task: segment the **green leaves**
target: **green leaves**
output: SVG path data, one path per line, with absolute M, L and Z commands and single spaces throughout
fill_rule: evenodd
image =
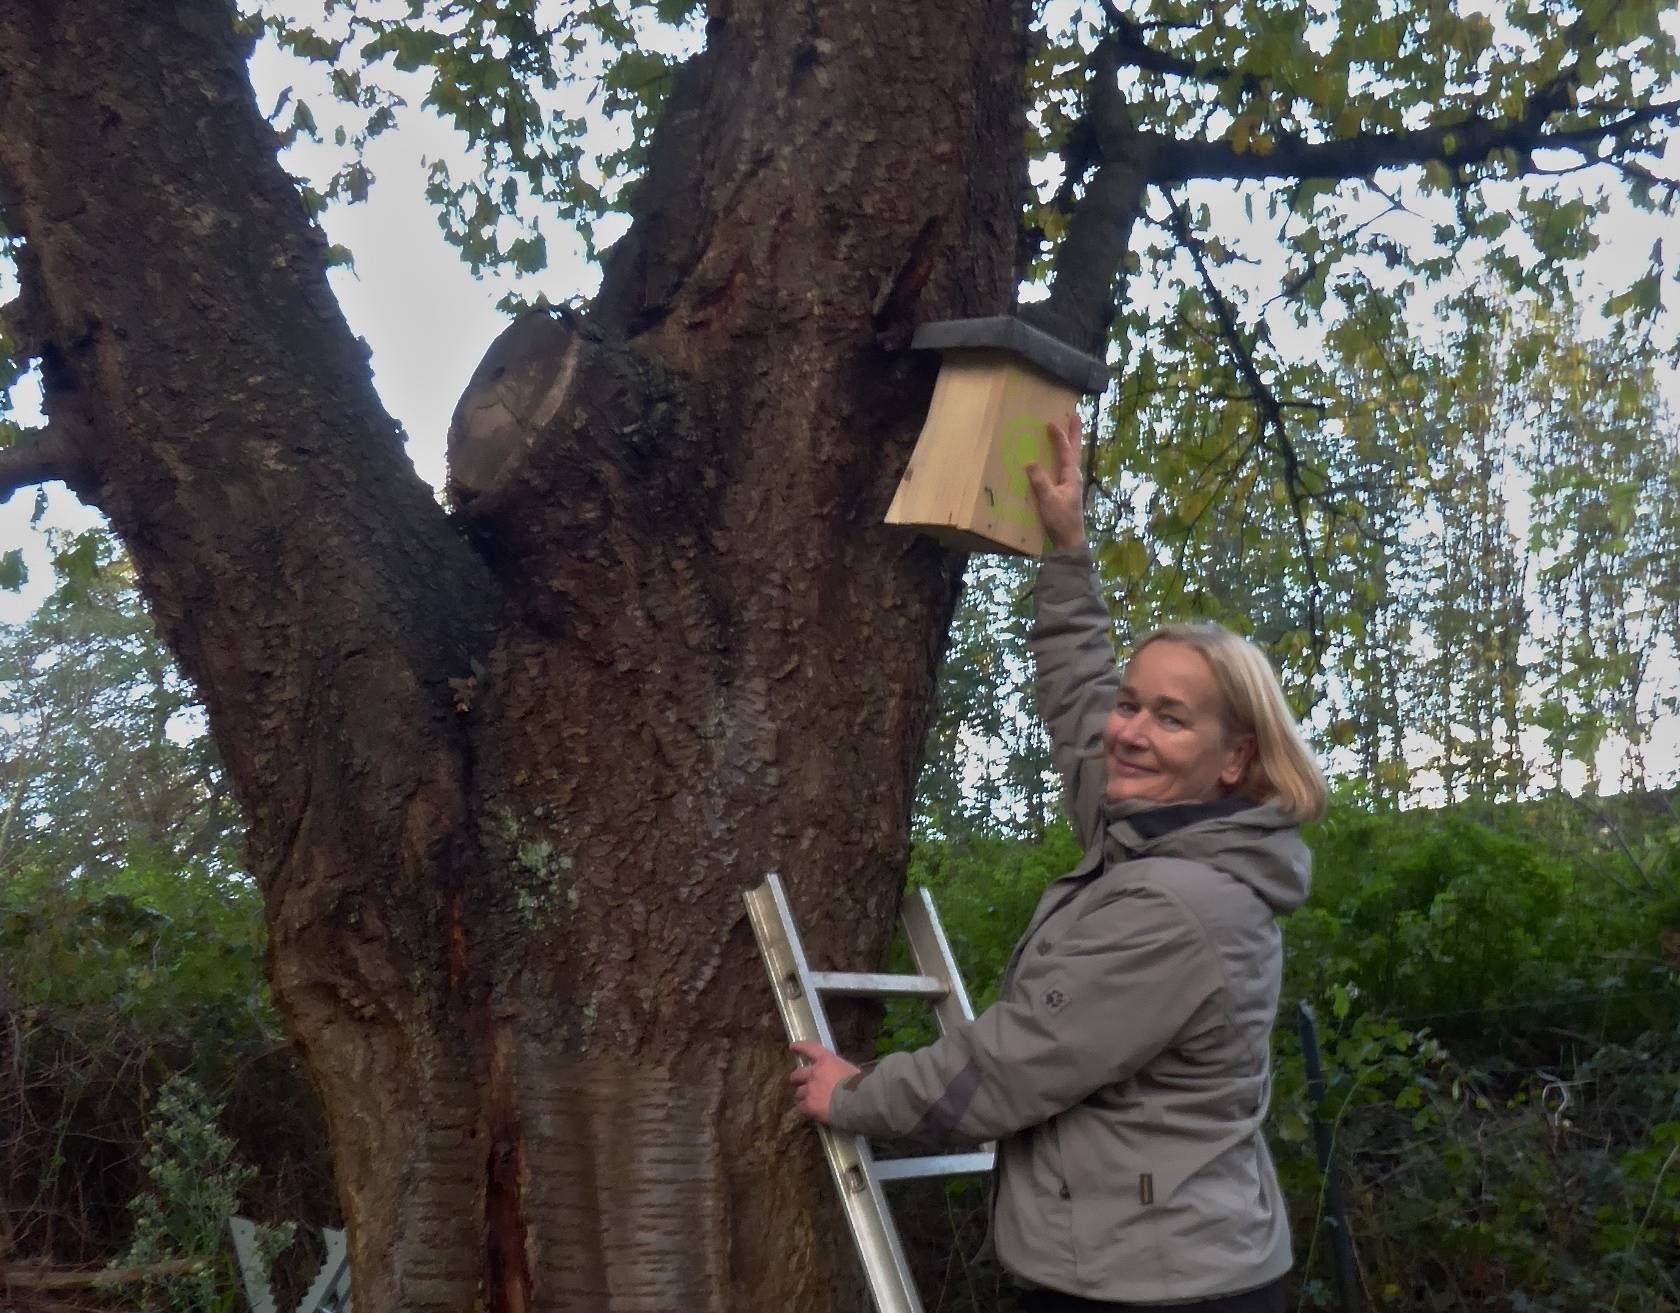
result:
M 451 44 L 443 33 L 395 23 L 389 23 L 380 27 L 378 34 L 361 46 L 358 53 L 363 61 L 372 64 L 390 55 L 393 67 L 402 72 L 412 72 L 435 63 Z
M 1151 554 L 1149 548 L 1141 538 L 1133 534 L 1124 534 L 1101 544 L 1098 550 L 1099 564 L 1110 577 L 1129 580 L 1133 580 L 1143 575 L 1151 565 Z
M 13 592 L 19 591 L 27 581 L 28 574 L 21 549 L 11 549 L 0 555 L 0 589 Z
M 95 588 L 102 582 L 106 570 L 114 561 L 114 544 L 102 530 L 92 529 L 56 543 L 53 555 L 53 566 L 58 582 L 56 597 L 61 604 L 72 605 L 90 600 Z
M 476 273 L 505 266 L 529 274 L 545 268 L 550 243 L 544 227 L 556 217 L 574 226 L 593 255 L 596 224 L 625 205 L 628 187 L 644 168 L 646 148 L 686 40 L 681 34 L 699 14 L 698 0 L 601 0 L 551 8 L 529 0 L 413 0 L 402 13 L 367 0 L 335 0 L 312 25 L 278 13 L 267 18 L 268 30 L 293 54 L 330 67 L 333 96 L 364 116 L 360 127 L 336 127 L 332 139 L 353 153 L 325 191 L 331 199 L 361 200 L 373 178 L 359 164 L 368 142 L 392 126 L 418 78 L 423 88 L 418 103 L 450 124 L 477 163 L 472 173 L 456 177 L 442 161 L 434 163 L 425 195 L 438 210 L 441 229 Z M 313 134 L 315 117 L 299 104 L 287 137 Z
M 1659 243 L 1650 268 L 1626 288 L 1606 299 L 1602 312 L 1606 319 L 1629 319 L 1639 321 L 1648 321 L 1663 309 L 1661 285 L 1663 274 Z
M 26 623 L 0 629 L 0 816 L 11 818 L 0 830 L 0 876 L 36 869 L 63 883 L 124 866 L 162 863 L 181 879 L 190 871 L 212 880 L 234 873 L 238 822 L 192 691 L 175 671 L 139 601 L 130 569 L 101 530 L 73 537 L 51 536 L 58 587 Z

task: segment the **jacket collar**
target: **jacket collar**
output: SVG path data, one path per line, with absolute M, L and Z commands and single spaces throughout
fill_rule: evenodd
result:
M 1198 822 L 1230 816 L 1256 807 L 1254 800 L 1238 796 L 1230 796 L 1214 800 L 1150 806 L 1124 816 L 1141 840 L 1151 841 Z M 1120 818 L 1110 814 L 1109 821 Z
M 1103 803 L 1103 826 L 1079 864 L 1060 879 L 1082 879 L 1096 874 L 1110 861 L 1122 861 L 1138 855 L 1167 836 L 1196 825 L 1237 815 L 1264 806 L 1244 797 L 1230 796 L 1207 802 L 1160 804 L 1143 798 Z

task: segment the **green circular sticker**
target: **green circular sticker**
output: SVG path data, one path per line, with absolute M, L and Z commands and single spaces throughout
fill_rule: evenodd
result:
M 1030 415 L 1019 415 L 1008 422 L 1003 431 L 1003 451 L 1009 495 L 1030 503 L 1031 487 L 1025 469 L 1026 464 L 1040 459 L 1043 449 L 1044 421 Z

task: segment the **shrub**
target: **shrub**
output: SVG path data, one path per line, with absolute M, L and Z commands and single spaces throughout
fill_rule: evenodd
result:
M 175 1073 L 188 1074 L 226 1109 L 221 1122 L 243 1158 L 263 1168 L 243 1201 L 250 1215 L 328 1221 L 333 1203 L 319 1114 L 296 1057 L 282 1034 L 261 976 L 262 926 L 256 891 L 243 879 L 130 863 L 96 881 L 68 881 L 28 868 L 0 882 L 0 1226 L 16 1256 L 69 1264 L 103 1261 L 126 1245 L 133 1218 L 127 1204 L 147 1183 L 143 1141 L 149 1094 Z
M 226 1225 L 236 1212 L 241 1193 L 255 1177 L 255 1170 L 238 1160 L 234 1144 L 216 1126 L 221 1110 L 189 1076 L 175 1075 L 160 1087 L 146 1127 L 144 1163 L 149 1185 L 129 1202 L 133 1226 L 129 1247 L 112 1266 L 141 1266 L 174 1259 L 194 1260 L 198 1265 L 187 1273 L 146 1282 L 148 1295 L 174 1313 L 232 1313 L 239 1300 L 236 1272 L 227 1255 Z M 258 1228 L 258 1249 L 270 1258 L 291 1242 L 291 1226 Z
M 1633 839 L 1570 806 L 1526 806 L 1501 812 L 1369 813 L 1343 808 L 1309 834 L 1317 873 L 1309 905 L 1287 921 L 1285 1002 L 1275 1040 L 1272 1141 L 1297 1240 L 1296 1310 L 1337 1309 L 1335 1271 L 1323 1236 L 1324 1186 L 1310 1131 L 1315 1114 L 1334 1130 L 1364 1300 L 1370 1308 L 1425 1313 L 1570 1313 L 1583 1308 L 1661 1313 L 1680 1311 L 1680 979 L 1680 837 L 1660 816 Z M 977 1009 L 993 999 L 1007 958 L 1046 884 L 1079 858 L 1065 826 L 1037 847 L 1002 839 L 920 843 L 912 857 L 911 880 L 931 888 Z M 975 1237 L 984 1232 L 985 1187 L 962 1181 L 905 1192 L 898 1213 L 932 1313 L 1013 1307 L 994 1267 L 974 1260 Z M 1322 1107 L 1309 1104 L 1294 1010 L 1304 1000 L 1317 1012 L 1328 1087 Z M 935 1032 L 925 1009 L 895 1004 L 882 1035 L 883 1050 L 928 1043 Z

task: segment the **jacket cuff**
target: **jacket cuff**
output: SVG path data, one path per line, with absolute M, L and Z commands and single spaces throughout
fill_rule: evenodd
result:
M 857 1133 L 853 1128 L 845 1123 L 843 1110 L 846 1103 L 857 1091 L 868 1073 L 861 1070 L 837 1084 L 831 1092 L 829 1108 L 828 1124 L 833 1129 L 844 1132 Z
M 1077 600 L 1090 592 L 1095 568 L 1094 557 L 1088 547 L 1059 549 L 1046 554 L 1041 560 L 1034 590 L 1040 602 L 1055 603 Z

